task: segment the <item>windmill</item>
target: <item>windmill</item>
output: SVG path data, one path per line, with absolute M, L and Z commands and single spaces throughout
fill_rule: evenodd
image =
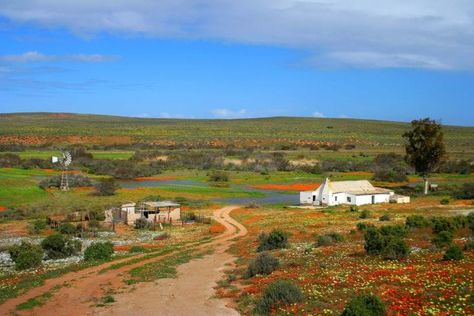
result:
M 72 161 L 72 157 L 70 153 L 71 152 L 66 151 L 62 153 L 62 157 L 52 156 L 52 163 L 58 163 L 61 165 L 62 169 L 61 177 L 60 190 L 63 191 L 68 191 L 69 189 L 68 174 L 68 167 L 71 163 Z

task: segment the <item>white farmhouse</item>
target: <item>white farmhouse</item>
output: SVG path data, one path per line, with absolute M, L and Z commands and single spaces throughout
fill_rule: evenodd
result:
M 409 197 L 397 195 L 392 190 L 376 187 L 374 187 L 368 180 L 346 181 L 337 181 L 333 182 L 326 178 L 325 182 L 321 184 L 321 186 L 314 191 L 306 191 L 300 192 L 300 204 L 321 205 L 326 205 L 330 206 L 342 204 L 358 205 L 394 202 L 397 203 L 407 203 L 410 201 Z

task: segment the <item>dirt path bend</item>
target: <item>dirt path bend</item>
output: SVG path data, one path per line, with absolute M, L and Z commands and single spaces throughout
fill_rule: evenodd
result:
M 232 264 L 235 258 L 226 251 L 231 244 L 231 239 L 240 236 L 244 236 L 247 232 L 245 227 L 230 217 L 229 213 L 236 207 L 226 207 L 215 212 L 214 217 L 227 228 L 222 240 L 215 246 L 213 254 L 189 262 L 178 267 L 177 279 L 162 279 L 152 283 L 144 283 L 132 292 L 119 294 L 114 296 L 116 303 L 105 308 L 96 310 L 99 315 L 214 315 L 240 315 L 236 311 L 225 306 L 225 301 L 221 299 L 213 299 L 215 285 L 218 280 L 222 279 L 226 265 Z
M 221 278 L 224 265 L 231 262 L 233 257 L 225 252 L 231 244 L 233 238 L 244 235 L 248 232 L 245 227 L 230 217 L 230 213 L 237 206 L 228 206 L 215 211 L 214 218 L 226 227 L 226 231 L 209 243 L 193 247 L 193 249 L 202 249 L 210 247 L 214 248 L 214 253 L 198 260 L 194 260 L 178 268 L 178 279 L 164 279 L 155 283 L 140 283 L 135 286 L 136 290 L 116 297 L 117 302 L 109 308 L 96 308 L 94 302 L 104 295 L 104 288 L 119 289 L 124 287 L 122 280 L 123 274 L 136 267 L 171 256 L 173 253 L 149 259 L 100 274 L 98 272 L 113 263 L 110 263 L 68 274 L 57 278 L 47 280 L 43 286 L 34 288 L 14 299 L 9 300 L 0 306 L 0 314 L 14 313 L 30 315 L 68 315 L 103 314 L 152 315 L 166 315 L 203 314 L 212 315 L 229 314 L 235 311 L 225 307 L 222 301 L 209 299 L 213 294 L 213 287 L 216 281 Z M 68 284 L 68 286 L 60 288 L 51 299 L 41 306 L 27 311 L 15 311 L 16 305 L 30 299 L 50 291 L 56 286 Z M 183 302 L 176 298 L 178 294 L 184 298 L 194 297 L 194 308 L 188 304 L 192 302 L 188 299 Z M 130 302 L 139 302 L 140 307 L 130 305 Z M 171 304 L 178 305 L 179 310 L 173 310 Z M 162 282 L 172 282 L 166 285 Z M 174 285 L 173 281 L 180 281 Z M 192 293 L 200 294 L 200 296 L 194 295 Z M 188 283 L 193 285 L 188 287 Z

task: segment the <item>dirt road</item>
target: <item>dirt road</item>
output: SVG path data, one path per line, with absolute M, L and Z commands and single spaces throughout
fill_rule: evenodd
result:
M 97 273 L 109 264 L 103 265 L 68 274 L 48 281 L 43 286 L 35 288 L 16 298 L 9 300 L 0 306 L 0 314 L 5 314 L 13 312 L 26 315 L 91 315 L 95 314 L 108 315 L 236 315 L 236 311 L 226 307 L 224 301 L 212 298 L 216 281 L 222 278 L 223 273 L 222 269 L 234 259 L 231 255 L 225 252 L 232 243 L 233 238 L 246 235 L 247 231 L 245 227 L 230 217 L 230 213 L 237 206 L 228 206 L 214 211 L 214 218 L 226 227 L 226 231 L 210 243 L 198 246 L 193 249 L 203 249 L 211 247 L 215 251 L 211 254 L 178 267 L 178 275 L 176 279 L 162 279 L 155 282 L 137 284 L 133 291 L 127 290 L 125 285 L 122 281 L 122 275 L 135 267 L 151 262 L 160 260 L 170 255 L 149 259 L 100 274 Z M 16 305 L 25 301 L 52 290 L 55 286 L 68 284 L 62 287 L 42 306 L 26 311 L 15 311 Z M 123 293 L 114 295 L 116 303 L 106 307 L 96 307 L 97 298 L 104 296 L 104 288 L 118 290 Z

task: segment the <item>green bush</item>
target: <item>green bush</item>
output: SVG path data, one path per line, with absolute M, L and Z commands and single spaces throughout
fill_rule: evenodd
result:
M 280 265 L 279 260 L 267 252 L 261 252 L 254 260 L 250 261 L 249 265 L 247 270 L 246 277 L 252 277 L 258 274 L 263 274 L 267 275 L 272 273 Z
M 46 229 L 47 225 L 47 224 L 45 219 L 36 219 L 30 223 L 28 227 L 31 234 L 38 234 L 45 229 Z
M 331 233 L 320 236 L 318 236 L 316 244 L 318 246 L 324 246 L 340 242 L 344 241 L 344 237 L 340 234 L 335 232 L 331 232 Z
M 360 213 L 359 218 L 360 219 L 366 219 L 370 218 L 371 214 L 371 212 L 367 210 L 364 210 Z
M 273 307 L 301 302 L 304 297 L 302 292 L 298 286 L 291 281 L 287 280 L 277 280 L 277 281 L 270 283 L 264 291 L 262 296 L 257 303 L 255 311 L 260 314 L 268 314 Z
M 379 221 L 389 221 L 391 220 L 390 215 L 386 214 L 382 215 L 379 219 Z
M 279 230 L 274 230 L 269 233 L 270 234 L 265 233 L 261 233 L 259 236 L 259 245 L 257 249 L 258 252 L 269 250 L 284 248 L 286 248 L 288 244 L 288 240 L 289 234 L 286 232 Z
M 391 226 L 384 226 L 378 229 L 374 227 L 366 230 L 364 237 L 365 243 L 364 247 L 368 255 L 382 255 L 382 258 L 392 260 L 406 258 L 409 253 L 409 247 L 402 238 L 406 236 L 406 231 L 404 227 L 400 225 L 395 225 Z
M 212 182 L 228 182 L 229 180 L 229 173 L 228 173 L 224 171 L 213 171 L 209 173 L 209 181 Z
M 361 223 L 357 223 L 356 228 L 357 226 L 357 230 L 361 231 L 365 231 L 371 228 L 375 228 L 375 226 L 371 224 Z
M 410 250 L 408 246 L 402 239 L 398 238 L 394 238 L 389 241 L 382 250 L 381 253 L 382 257 L 387 260 L 396 260 L 403 259 L 407 257 L 408 257 Z
M 12 260 L 15 264 L 15 268 L 18 270 L 23 270 L 40 266 L 42 262 L 44 252 L 42 248 L 38 245 L 34 245 L 23 241 L 20 245 L 16 245 L 12 246 L 8 249 L 10 256 Z
M 474 183 L 464 183 L 462 187 L 454 194 L 455 198 L 460 199 L 474 199 Z
M 437 234 L 436 234 L 432 240 L 432 242 L 436 247 L 441 248 L 447 246 L 451 244 L 453 240 L 453 236 L 451 232 L 447 231 L 442 231 Z
M 358 212 L 358 206 L 354 205 L 350 205 L 349 212 Z
M 446 251 L 443 257 L 444 260 L 449 260 L 458 261 L 463 259 L 464 257 L 463 251 L 462 250 L 459 246 L 455 245 L 451 245 Z
M 380 227 L 380 231 L 382 235 L 387 236 L 395 236 L 401 238 L 406 237 L 407 233 L 407 231 L 405 227 L 401 225 L 388 225 Z
M 67 236 L 60 234 L 56 234 L 46 237 L 41 243 L 41 247 L 45 250 L 46 254 L 49 259 L 59 259 L 68 257 L 74 255 L 78 254 L 81 250 L 82 244 L 80 240 L 74 240 Z
M 418 215 L 411 215 L 406 218 L 406 226 L 412 228 L 418 228 L 429 227 L 431 224 L 430 220 L 426 219 L 424 216 Z
M 97 242 L 92 244 L 85 250 L 84 255 L 84 260 L 86 261 L 90 261 L 109 260 L 113 254 L 114 252 L 113 248 L 113 244 L 110 242 Z
M 379 298 L 373 295 L 369 294 L 363 294 L 365 295 L 360 295 L 352 299 L 346 306 L 341 316 L 382 316 L 387 315 L 384 305 Z
M 440 204 L 445 205 L 447 205 L 451 202 L 450 201 L 448 198 L 444 198 L 440 200 Z
M 145 248 L 142 246 L 135 246 L 137 245 L 133 246 L 129 249 L 130 254 L 131 253 L 140 253 L 147 252 L 146 248 Z
M 114 178 L 107 178 L 99 180 L 94 186 L 95 190 L 95 194 L 99 196 L 110 196 L 115 194 L 115 192 L 119 187 Z
M 138 218 L 135 222 L 135 229 L 147 229 L 151 228 L 151 224 L 149 222 L 146 218 Z
M 459 228 L 459 226 L 456 222 L 449 218 L 441 217 L 436 217 L 431 219 L 432 223 L 432 229 L 434 234 L 437 234 L 443 231 L 447 231 L 453 233 Z
M 77 228 L 71 223 L 63 223 L 59 225 L 58 230 L 59 233 L 67 235 L 72 235 L 76 233 L 77 232 Z

